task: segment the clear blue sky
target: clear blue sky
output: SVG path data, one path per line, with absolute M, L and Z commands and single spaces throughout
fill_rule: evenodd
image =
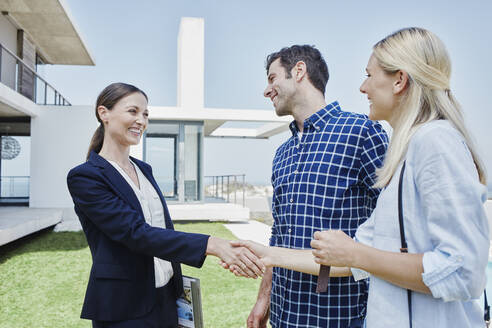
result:
M 205 18 L 205 107 L 273 110 L 271 102 L 261 96 L 266 82 L 264 64 L 266 55 L 285 46 L 296 44 L 312 44 L 319 48 L 328 63 L 330 74 L 326 96 L 327 101 L 338 100 L 345 110 L 368 113 L 367 99 L 358 90 L 364 78 L 364 71 L 373 44 L 388 34 L 402 27 L 417 26 L 426 28 L 437 34 L 446 44 L 453 63 L 451 89 L 463 106 L 468 124 L 477 142 L 488 171 L 492 176 L 492 100 L 490 96 L 492 71 L 492 1 L 361 1 L 269 1 L 209 0 L 205 1 L 119 0 L 64 0 L 96 62 L 95 67 L 73 66 L 49 66 L 43 70 L 48 79 L 74 104 L 85 105 L 94 103 L 98 93 L 109 83 L 117 81 L 132 83 L 146 91 L 150 98 L 150 106 L 176 106 L 176 77 L 177 37 L 180 18 L 186 16 Z M 288 132 L 267 140 L 205 139 L 205 175 L 245 173 L 249 182 L 268 184 L 274 150 L 288 137 Z

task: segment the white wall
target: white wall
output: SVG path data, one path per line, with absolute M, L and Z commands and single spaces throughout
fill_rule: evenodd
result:
M 66 185 L 66 177 L 69 170 L 73 167 L 84 162 L 88 147 L 93 134 L 98 125 L 92 106 L 72 106 L 68 107 L 51 106 L 41 108 L 39 116 L 31 118 L 31 152 L 30 207 L 47 208 L 57 208 L 72 207 L 73 204 Z

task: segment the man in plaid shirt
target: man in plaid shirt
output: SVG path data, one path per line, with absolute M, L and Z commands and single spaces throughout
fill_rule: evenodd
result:
M 375 206 L 379 191 L 371 187 L 375 181 L 375 170 L 381 166 L 387 146 L 387 136 L 380 124 L 369 120 L 367 116 L 342 111 L 337 101 L 327 105 L 324 97 L 325 89 L 329 74 L 327 66 L 319 51 L 313 47 L 296 45 L 268 55 L 267 62 L 268 83 L 263 96 L 270 98 L 278 116 L 293 115 L 294 121 L 289 125 L 293 135 L 277 149 L 273 162 L 272 183 L 274 188 L 272 206 L 274 221 L 270 246 L 303 249 L 310 248 L 310 242 L 315 231 L 331 229 L 340 229 L 353 237 L 358 226 L 368 218 Z M 352 277 L 330 277 L 328 291 L 316 294 L 317 276 L 280 268 L 272 268 L 264 274 L 256 303 L 247 320 L 248 328 L 265 328 L 269 311 L 272 328 L 297 327 L 362 327 L 367 297 L 367 281 L 355 282 Z

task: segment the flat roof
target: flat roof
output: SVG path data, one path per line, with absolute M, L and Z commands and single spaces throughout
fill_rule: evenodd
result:
M 203 108 L 197 109 L 174 107 L 154 106 L 149 106 L 149 120 L 154 121 L 200 121 L 204 122 L 204 134 L 206 137 L 233 138 L 244 138 L 265 139 L 288 130 L 289 123 L 293 120 L 292 116 L 277 116 L 273 110 L 226 109 L 208 108 Z M 254 123 L 259 126 L 252 128 L 233 128 L 223 127 L 223 125 L 229 122 Z
M 28 37 L 36 46 L 37 50 L 46 63 L 51 64 L 80 65 L 96 65 L 82 38 L 80 33 L 63 0 L 16 0 L 14 1 L 0 1 L 0 11 L 10 19 L 16 25 L 26 33 Z

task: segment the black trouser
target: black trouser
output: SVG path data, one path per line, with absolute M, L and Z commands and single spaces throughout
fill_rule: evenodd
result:
M 156 302 L 151 312 L 143 316 L 138 318 L 115 322 L 111 321 L 92 321 L 93 328 L 133 328 L 137 327 L 148 328 L 176 328 L 178 325 L 177 309 L 172 282 L 167 284 L 167 285 L 156 290 Z

